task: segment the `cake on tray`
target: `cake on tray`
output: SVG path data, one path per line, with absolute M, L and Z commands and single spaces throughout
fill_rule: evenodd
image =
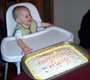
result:
M 73 46 L 71 45 L 61 45 L 63 46 L 58 46 L 53 48 L 37 54 L 32 56 L 31 56 L 25 60 L 25 63 L 30 72 L 35 79 L 40 80 L 44 80 L 54 76 L 62 73 L 69 70 L 81 65 L 88 62 L 88 59 L 79 51 Z

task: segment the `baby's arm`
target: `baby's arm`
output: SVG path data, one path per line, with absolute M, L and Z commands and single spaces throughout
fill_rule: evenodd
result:
M 22 48 L 22 53 L 21 53 L 23 56 L 23 53 L 26 54 L 30 52 L 32 52 L 30 51 L 34 49 L 32 49 L 27 46 L 26 45 L 22 40 L 23 39 L 18 39 L 17 41 L 18 45 Z
M 22 50 L 21 54 L 26 54 L 30 52 L 32 52 L 30 51 L 34 49 L 29 48 L 22 40 L 23 36 L 22 38 L 22 33 L 20 29 L 18 29 L 17 31 L 16 29 L 15 36 L 15 37 L 19 46 L 23 49 Z
M 42 22 L 41 21 L 40 27 L 53 27 L 53 24 Z

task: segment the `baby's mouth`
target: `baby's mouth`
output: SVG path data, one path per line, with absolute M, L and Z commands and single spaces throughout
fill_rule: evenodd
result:
M 31 20 L 27 21 L 29 22 L 33 21 Z

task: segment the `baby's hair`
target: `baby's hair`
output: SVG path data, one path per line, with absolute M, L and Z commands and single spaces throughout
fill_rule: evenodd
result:
M 29 9 L 27 7 L 23 6 L 18 6 L 14 8 L 12 12 L 12 14 L 15 21 L 18 16 L 18 12 L 21 11 L 19 10 L 25 8 Z

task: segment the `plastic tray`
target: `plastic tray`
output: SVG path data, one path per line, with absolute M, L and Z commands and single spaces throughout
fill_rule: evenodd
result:
M 47 28 L 42 31 L 32 34 L 24 36 L 23 35 L 23 40 L 26 45 L 33 49 L 33 51 L 34 51 L 47 47 L 51 45 L 53 45 L 60 42 L 65 41 L 72 41 L 73 43 L 73 38 L 74 38 L 73 34 L 68 31 L 64 30 L 65 29 L 59 28 L 54 26 L 53 28 L 51 27 Z M 21 52 L 22 50 L 18 45 L 15 39 L 15 37 L 7 37 L 3 39 L 1 43 L 1 52 L 3 60 L 10 62 L 20 62 L 23 55 L 21 55 Z

